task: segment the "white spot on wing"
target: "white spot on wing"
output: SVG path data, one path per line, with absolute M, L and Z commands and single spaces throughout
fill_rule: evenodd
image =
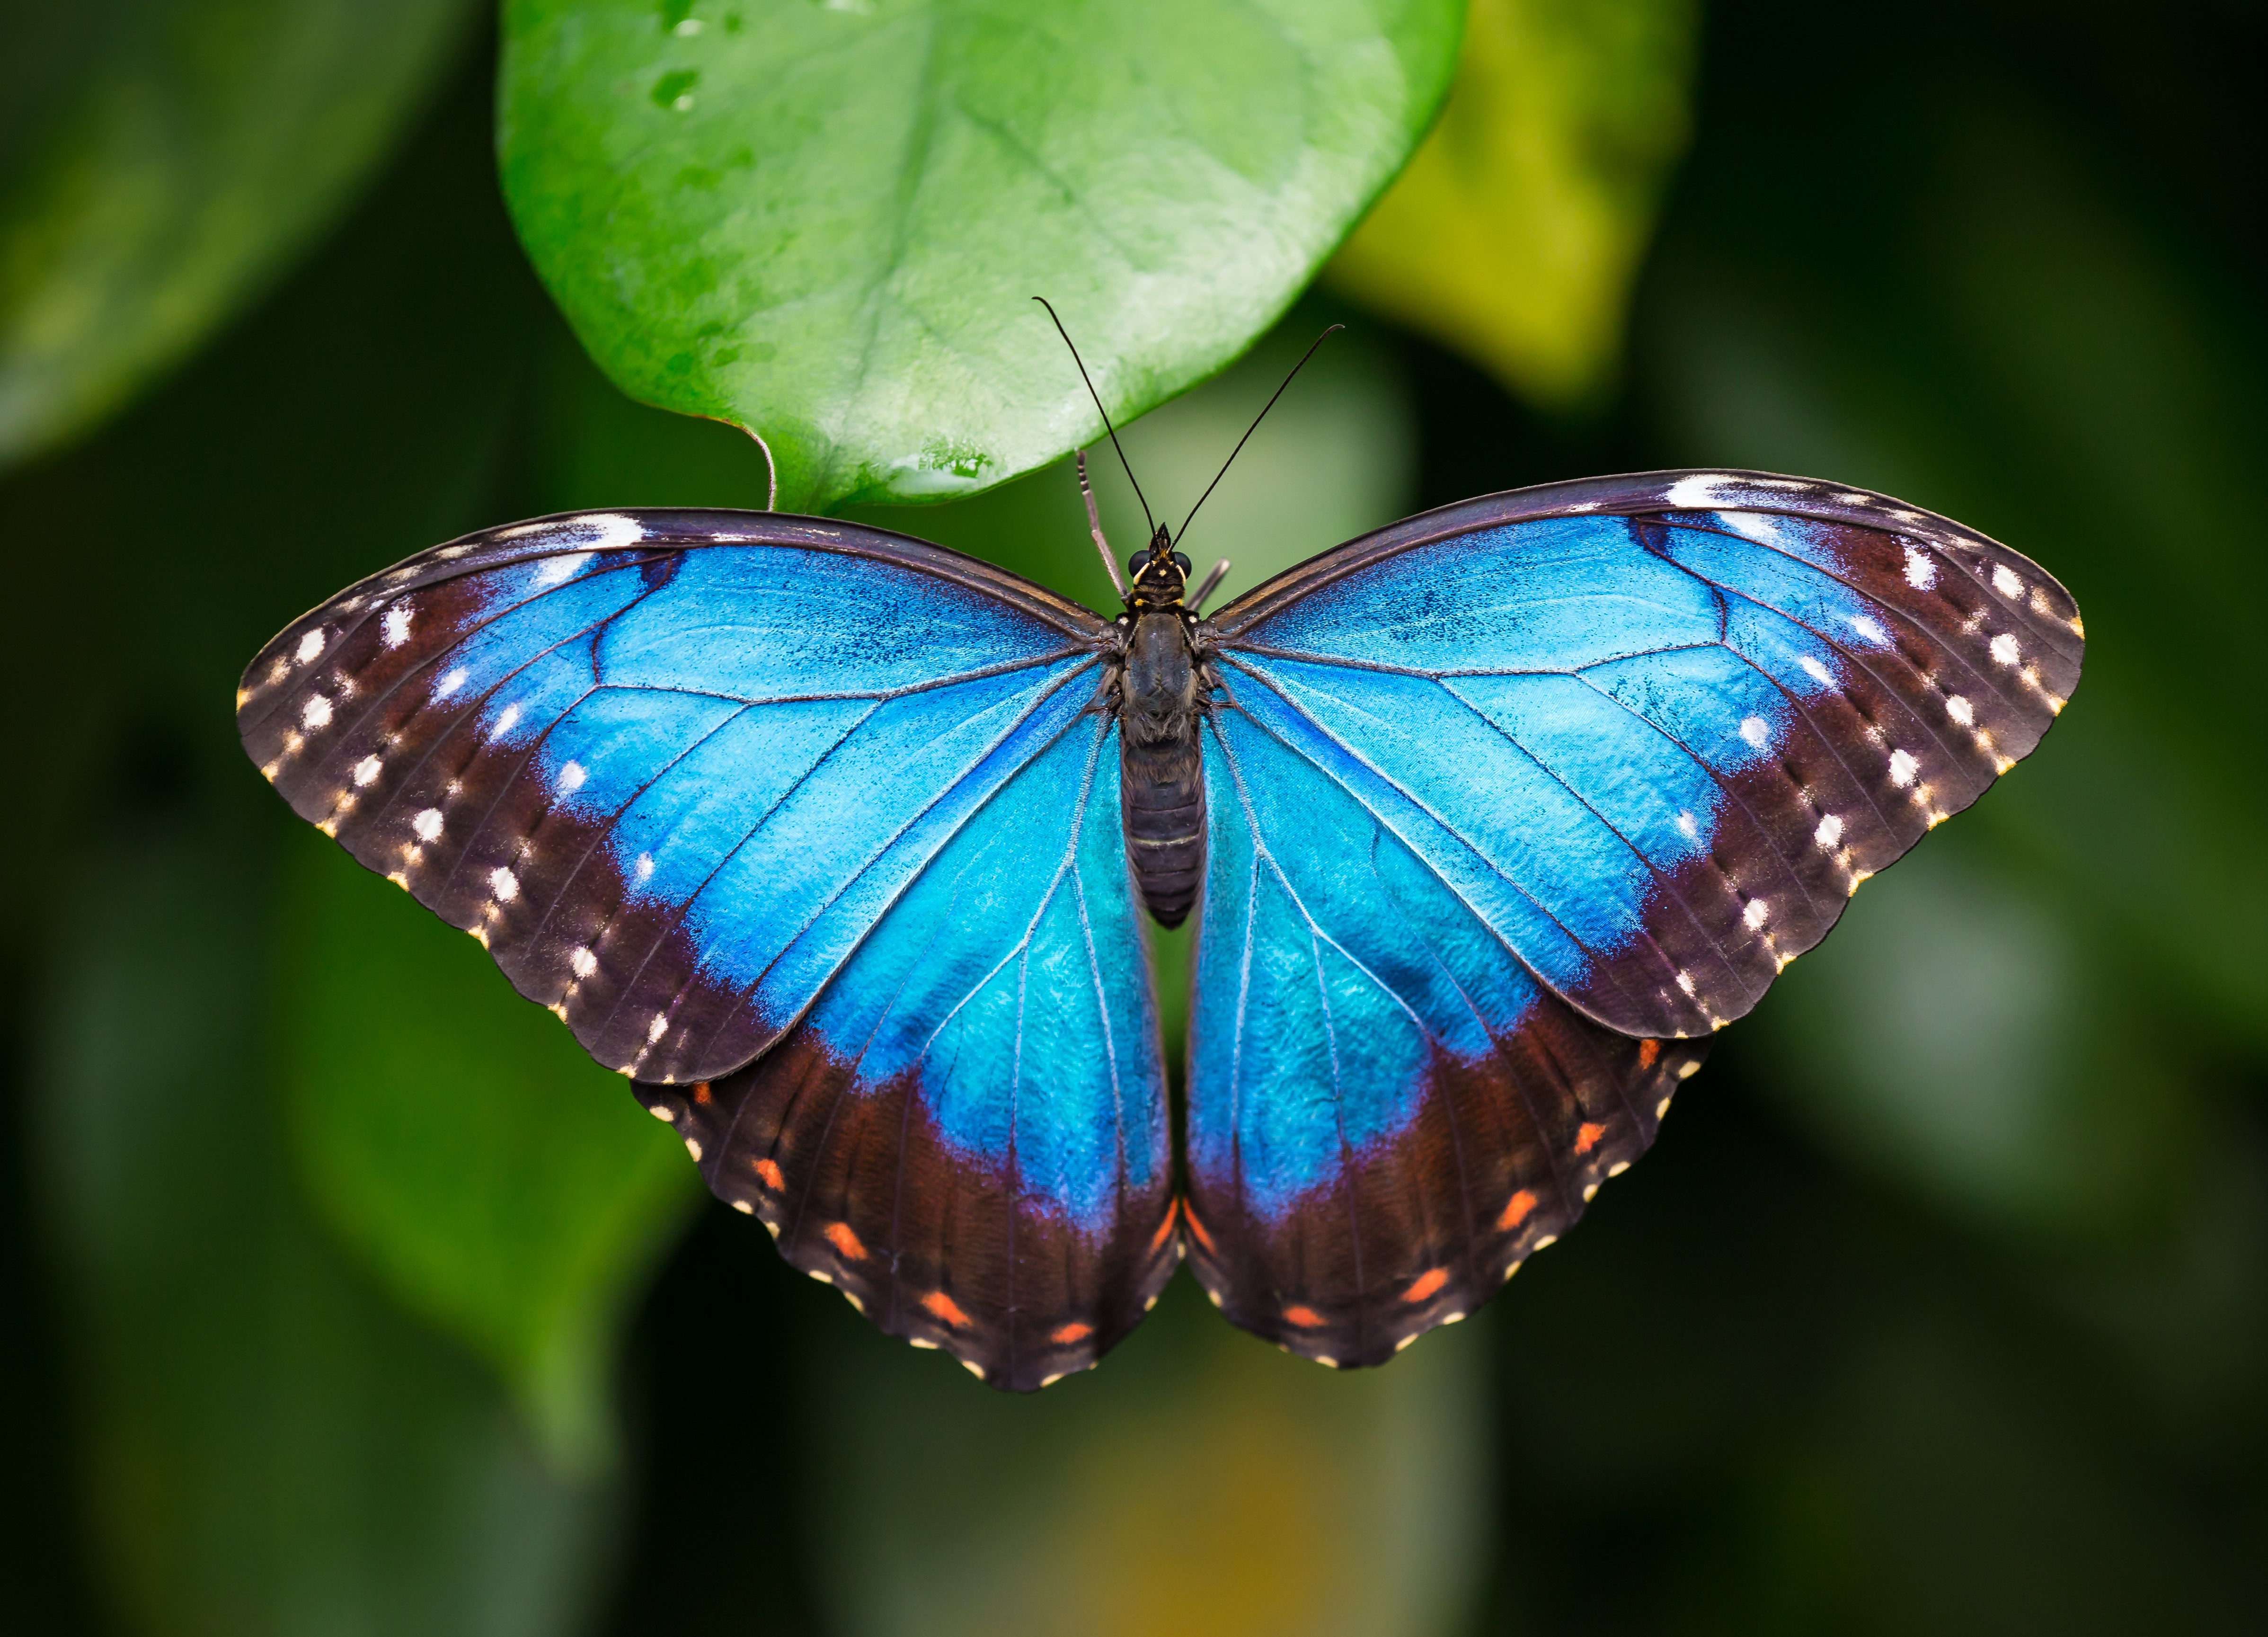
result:
M 1680 813 L 1675 822 L 1677 829 L 1689 839 L 1697 837 L 1698 823 L 1694 815 L 1689 811 Z
M 521 713 L 519 705 L 515 703 L 507 705 L 497 719 L 491 733 L 493 736 L 501 736 L 510 732 L 518 722 Z
M 1804 672 L 1815 681 L 1822 684 L 1832 684 L 1833 675 L 1825 665 L 1815 657 L 1806 655 L 1801 658 L 1800 664 Z
M 1709 474 L 1694 474 L 1683 478 L 1664 493 L 1664 505 L 1673 509 L 1710 509 L 1717 504 L 1714 491 L 1720 487 L 1730 487 L 1734 480 L 1723 475 Z
M 593 554 L 588 551 L 560 555 L 544 561 L 535 578 L 535 585 L 539 587 L 549 587 L 560 585 L 571 579 L 591 560 Z
M 1778 544 L 1779 537 L 1777 519 L 1770 514 L 1742 511 L 1723 511 L 1718 514 L 1721 522 L 1740 535 L 1767 545 Z
M 2018 663 L 2021 656 L 2020 644 L 2013 634 L 2003 633 L 1992 638 L 1990 646 L 1991 656 L 2001 665 L 2013 667 Z
M 422 842 L 429 844 L 438 839 L 443 831 L 443 817 L 438 809 L 429 807 L 417 814 L 412 821 L 413 831 Z
M 635 862 L 634 872 L 637 881 L 643 882 L 650 879 L 655 871 L 655 862 L 650 853 L 641 853 Z
M 1936 566 L 1930 557 L 1918 547 L 1909 545 L 1905 550 L 1904 572 L 1908 583 L 1917 589 L 1928 590 L 1935 586 L 1937 575 Z
M 517 896 L 519 886 L 516 877 L 509 868 L 498 867 L 490 873 L 490 883 L 493 896 L 500 903 L 510 903 Z
M 311 661 L 320 653 L 325 645 L 324 631 L 320 628 L 310 630 L 304 635 L 295 651 L 296 658 L 301 665 Z
M 578 980 L 586 979 L 596 970 L 598 964 L 593 953 L 586 947 L 578 947 L 571 954 L 571 968 Z
M 1763 748 L 1769 739 L 1769 725 L 1760 717 L 1749 717 L 1742 720 L 1739 727 L 1740 736 L 1754 748 Z
M 1743 915 L 1744 924 L 1751 930 L 1760 929 L 1768 918 L 1769 911 L 1767 900 L 1760 898 L 1749 902 Z
M 587 778 L 586 771 L 577 762 L 570 761 L 562 768 L 558 778 L 558 787 L 563 792 L 571 793 L 580 788 Z
M 2012 599 L 2019 599 L 2022 596 L 2024 586 L 2022 580 L 2005 564 L 1998 564 L 1993 568 L 1992 578 L 1993 586 L 2002 596 Z
M 435 695 L 436 698 L 446 698 L 462 687 L 468 678 L 468 673 L 464 667 L 460 667 L 452 669 L 442 677 L 437 686 Z
M 408 604 L 399 604 L 387 611 L 382 621 L 382 633 L 385 645 L 389 648 L 398 647 L 407 641 L 411 632 L 412 615 Z
M 1870 616 L 1859 616 L 1852 618 L 1850 622 L 1852 628 L 1862 638 L 1878 645 L 1884 645 L 1889 641 L 1887 634 L 1881 626 Z
M 633 518 L 616 513 L 595 512 L 569 518 L 521 525 L 496 532 L 497 539 L 520 539 L 541 535 L 564 543 L 585 545 L 600 549 L 635 543 L 645 538 L 645 527 Z
M 1965 727 L 1972 725 L 1974 721 L 1974 712 L 1972 707 L 1963 696 L 1953 695 L 1947 699 L 1947 707 L 1949 717 L 1957 724 Z
M 306 700 L 302 712 L 302 722 L 310 730 L 320 729 L 328 726 L 332 719 L 332 707 L 328 699 L 320 695 L 312 695 Z
M 352 771 L 353 781 L 358 786 L 367 786 L 378 778 L 381 764 L 379 757 L 373 755 L 365 757 L 355 766 Z
M 652 1019 L 649 1028 L 648 1037 L 650 1043 L 659 1043 L 667 1030 L 668 1021 L 666 1014 L 657 1013 Z
M 1815 831 L 1814 841 L 1823 849 L 1832 850 L 1839 844 L 1844 827 L 1839 816 L 1830 814 L 1822 817 Z
M 1918 771 L 1918 762 L 1911 754 L 1899 748 L 1892 753 L 1889 759 L 1889 776 L 1894 785 L 1904 788 L 1912 784 Z

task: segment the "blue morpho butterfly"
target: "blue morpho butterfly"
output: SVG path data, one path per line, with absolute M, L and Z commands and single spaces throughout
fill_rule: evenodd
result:
M 2073 599 L 2031 561 L 1959 525 L 1870 492 L 1758 473 L 1668 471 L 1494 494 L 1408 520 L 1310 559 L 1205 617 L 1166 530 L 1132 560 L 1123 613 L 1105 618 L 1001 569 L 915 539 L 843 521 L 764 512 L 652 509 L 561 515 L 483 531 L 413 557 L 295 620 L 251 664 L 238 699 L 243 744 L 297 812 L 462 930 L 680 1133 L 717 1195 L 765 1221 L 790 1263 L 837 1286 L 885 1331 L 950 1351 L 990 1383 L 1028 1390 L 1090 1365 L 1138 1324 L 1182 1258 L 1233 1323 L 1323 1363 L 1366 1366 L 1479 1305 L 1643 1150 L 1711 1037 L 1826 933 L 1853 890 L 2033 748 L 2076 685 L 2083 635 Z M 1200 907 L 1184 1099 L 1171 1110 L 1140 911 L 1171 926 Z

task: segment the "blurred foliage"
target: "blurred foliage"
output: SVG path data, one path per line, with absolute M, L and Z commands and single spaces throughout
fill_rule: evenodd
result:
M 1116 419 L 1129 420 L 1231 362 L 1287 306 L 1411 151 L 1439 106 L 1454 68 L 1462 14 L 1458 0 L 1338 0 L 1225 7 L 1205 0 L 1002 4 L 955 0 L 506 0 L 499 140 L 504 188 L 532 258 L 585 343 L 615 382 L 637 399 L 748 428 L 776 461 L 782 509 L 824 512 L 849 501 L 919 501 L 975 492 L 1048 462 L 1100 431 L 1093 407 L 1034 294 L 1057 304 Z
M 1246 1637 L 1280 1631 L 1324 1637 L 1430 1637 L 1464 1629 L 1481 1573 L 1490 1355 L 1486 1324 L 1471 1323 L 1432 1335 L 1389 1369 L 1341 1375 L 1254 1344 L 1223 1324 L 1185 1279 L 1104 1366 L 1027 1401 L 973 1392 L 950 1363 L 845 1327 L 810 1385 L 828 1448 L 819 1464 L 817 1501 L 828 1516 L 860 1518 L 862 1528 L 821 1537 L 819 1571 L 844 1637 L 1048 1637 L 1077 1631 L 1098 1637 Z
M 2086 682 L 2039 755 L 1855 902 L 1845 925 L 1725 1039 L 1652 1154 L 1483 1315 L 1366 1376 L 1313 1371 L 1224 1327 L 1182 1283 L 1107 1367 L 1032 1400 L 1002 1398 L 883 1338 L 713 1201 L 637 1306 L 630 1300 L 688 1169 L 611 1081 L 557 1057 L 473 949 L 292 823 L 240 761 L 226 704 L 242 660 L 291 613 L 404 553 L 498 519 L 582 505 L 762 503 L 770 470 L 742 432 L 639 407 L 605 384 L 528 277 L 496 195 L 484 60 L 329 245 L 194 363 L 86 442 L 18 469 L 0 491 L 13 577 L 4 665 L 18 782 L 0 894 L 15 1136 L 0 1228 L 0 1620 L 29 1632 L 799 1633 L 919 1629 L 1845 1633 L 2247 1631 L 2268 1520 L 2268 1014 L 2248 616 L 2267 571 L 2241 503 L 2268 416 L 2258 279 L 2268 129 L 2248 91 L 2262 25 L 2242 7 L 1928 4 L 1881 14 L 1719 0 L 1706 17 L 1687 155 L 1638 280 L 1620 387 L 1591 415 L 1489 352 L 1491 323 L 1573 336 L 1505 245 L 1474 252 L 1485 313 L 1446 292 L 1326 345 L 1197 520 L 1190 555 L 1236 560 L 1232 590 L 1403 507 L 1590 471 L 1738 462 L 1844 477 L 1953 513 L 2040 557 L 2080 599 L 2092 643 Z M 1647 164 L 1515 198 L 1636 199 L 1673 158 L 1675 42 L 1624 6 L 1495 11 L 1538 43 L 1609 26 L 1653 78 L 1562 67 L 1513 108 L 1573 111 Z M 1103 601 L 1070 473 L 1061 462 L 968 502 L 870 515 Z M 1128 432 L 1146 489 L 1175 520 L 1329 310 L 1307 301 L 1241 366 Z M 1 72 L 0 155 L 63 117 L 108 37 L 27 12 L 85 71 Z M 1095 468 L 1115 540 L 1140 524 L 1106 446 Z M 595 1467 L 612 1392 L 627 1463 Z
M 206 338 L 331 220 L 420 109 L 475 11 L 460 0 L 84 0 L 73 5 L 12 5 L 0 27 L 0 466 L 82 431 Z
M 272 893 L 241 833 L 182 814 L 151 813 L 94 849 L 105 866 L 48 973 L 36 1145 L 83 1333 L 85 1490 L 109 1600 L 134 1630 L 171 1637 L 245 1637 L 312 1632 L 538 1637 L 571 1629 L 590 1589 L 598 1510 L 549 1472 L 497 1387 L 438 1338 L 393 1308 L 311 1223 L 293 1183 L 265 1040 Z
M 611 1368 L 622 1306 L 699 1188 L 676 1139 L 655 1125 L 552 1019 L 521 999 L 478 946 L 431 917 L 403 913 L 378 875 L 340 867 L 335 850 L 313 831 L 296 836 L 287 861 L 277 978 L 284 1080 L 308 1192 L 347 1243 L 363 1253 L 410 1308 L 459 1336 L 494 1362 L 524 1402 L 556 1465 L 580 1476 L 603 1469 L 612 1459 Z
M 1630 294 L 1671 167 L 1687 144 L 1697 23 L 1696 0 L 1473 0 L 1456 80 L 1440 120 L 1404 172 L 1329 265 L 1334 286 L 1480 365 L 1513 391 L 1552 409 L 1597 409 L 1610 386 L 1621 355 Z

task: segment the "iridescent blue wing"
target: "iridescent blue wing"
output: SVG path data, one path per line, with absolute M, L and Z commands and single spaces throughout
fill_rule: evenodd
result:
M 1089 1362 L 1135 1322 L 1169 1269 L 1170 1155 L 1157 1029 L 1116 824 L 1116 747 L 1094 704 L 1107 629 L 1095 616 L 1011 575 L 924 543 L 845 524 L 743 512 L 633 512 L 562 517 L 468 536 L 365 581 L 288 627 L 247 670 L 238 708 L 246 748 L 296 810 L 485 946 L 522 993 L 556 1012 L 598 1060 L 635 1078 L 646 1105 L 677 1125 L 719 1196 L 764 1218 L 791 1262 L 838 1284 L 885 1329 L 951 1349 L 989 1379 L 1020 1388 Z
M 1216 622 L 1224 697 L 1206 748 L 1211 846 L 1193 1003 L 1187 1139 L 1189 1230 L 1198 1274 L 1235 1321 L 1313 1356 L 1364 1364 L 1480 1301 L 1532 1250 L 1569 1228 L 1597 1185 L 1648 1147 L 1672 1090 L 1714 1029 L 1750 1010 L 1780 968 L 1822 938 L 1853 890 L 2035 746 L 2077 682 L 2083 638 L 2070 596 L 2027 558 L 1947 520 L 1857 490 L 1761 475 L 1671 473 L 1556 486 L 1487 498 L 1409 520 L 1295 568 L 1224 610 Z

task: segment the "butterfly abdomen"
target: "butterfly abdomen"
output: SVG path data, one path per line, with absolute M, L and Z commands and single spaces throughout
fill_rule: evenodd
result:
M 1143 613 L 1127 643 L 1120 694 L 1122 819 L 1129 859 L 1146 906 L 1160 925 L 1177 927 L 1186 918 L 1200 889 L 1204 860 L 1205 814 L 1202 763 L 1197 739 L 1199 675 L 1177 611 Z

